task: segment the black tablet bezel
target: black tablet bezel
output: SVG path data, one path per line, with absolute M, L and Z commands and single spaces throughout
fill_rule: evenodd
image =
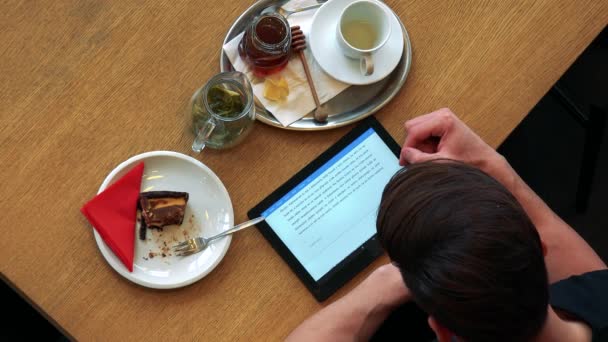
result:
M 316 282 L 269 225 L 265 221 L 256 225 L 258 229 L 271 245 L 284 260 L 320 303 L 330 296 L 383 253 L 375 234 L 334 267 Z M 384 128 L 374 117 L 370 116 L 362 121 L 348 133 L 332 146 L 320 155 L 248 212 L 249 218 L 259 217 L 267 209 L 343 149 L 371 127 L 394 154 L 398 159 L 401 148 Z

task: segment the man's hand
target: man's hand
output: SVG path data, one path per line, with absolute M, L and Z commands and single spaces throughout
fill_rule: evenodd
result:
M 420 116 L 406 122 L 405 127 L 407 134 L 400 156 L 400 165 L 406 165 L 436 159 L 446 158 L 461 161 L 485 169 L 486 163 L 501 157 L 498 153 L 455 116 L 451 110 L 444 108 L 428 114 Z

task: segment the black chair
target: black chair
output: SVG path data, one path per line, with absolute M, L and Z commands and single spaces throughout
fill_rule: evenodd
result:
M 581 213 L 586 210 L 590 193 L 592 188 L 595 170 L 600 153 L 600 149 L 605 133 L 606 121 L 608 106 L 608 29 L 603 30 L 565 73 L 548 93 L 553 96 L 561 103 L 564 109 L 571 114 L 584 129 L 585 134 L 581 165 L 579 170 L 578 187 L 576 197 L 576 206 L 577 212 Z
M 595 171 L 600 153 L 600 148 L 605 134 L 606 118 L 606 109 L 594 104 L 590 105 L 586 111 L 580 108 L 573 98 L 562 88 L 559 82 L 551 89 L 550 94 L 558 99 L 563 106 L 577 121 L 582 126 L 585 131 L 585 137 L 578 179 L 578 185 L 576 195 L 576 208 L 577 212 L 582 213 L 586 211 L 593 183 Z

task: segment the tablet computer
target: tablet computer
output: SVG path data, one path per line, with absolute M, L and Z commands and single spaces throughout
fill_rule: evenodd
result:
M 376 237 L 376 219 L 381 196 L 386 184 L 399 169 L 399 159 L 400 147 L 374 117 L 370 116 L 359 124 L 350 132 L 248 212 L 250 218 L 263 216 L 265 221 L 257 225 L 258 229 L 299 278 L 319 301 L 323 301 L 383 253 Z

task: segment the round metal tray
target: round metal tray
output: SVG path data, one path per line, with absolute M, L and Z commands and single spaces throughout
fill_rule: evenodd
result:
M 376 112 L 388 103 L 398 92 L 406 80 L 411 65 L 412 51 L 408 33 L 399 17 L 395 14 L 402 27 L 404 40 L 404 50 L 400 61 L 395 69 L 388 77 L 372 85 L 351 86 L 325 104 L 329 113 L 328 121 L 322 124 L 315 121 L 310 113 L 286 127 L 284 126 L 256 100 L 256 118 L 264 123 L 284 129 L 293 130 L 322 130 L 331 129 L 347 125 L 362 119 Z M 246 10 L 235 22 L 229 30 L 222 46 L 246 29 L 248 24 L 267 7 L 278 4 L 283 5 L 289 0 L 259 0 Z M 222 72 L 234 70 L 222 47 L 220 57 L 220 68 Z

